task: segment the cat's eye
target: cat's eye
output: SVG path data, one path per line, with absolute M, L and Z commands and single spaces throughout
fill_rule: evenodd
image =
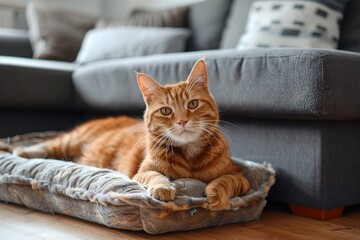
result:
M 194 108 L 198 107 L 199 103 L 200 102 L 196 99 L 191 101 L 188 103 L 188 108 L 191 109 L 196 109 Z
M 172 109 L 168 107 L 162 107 L 160 110 L 160 112 L 161 114 L 166 116 L 171 114 L 172 113 Z

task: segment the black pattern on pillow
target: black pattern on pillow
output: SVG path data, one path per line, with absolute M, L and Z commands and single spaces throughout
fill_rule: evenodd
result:
M 340 27 L 343 16 L 343 12 L 346 6 L 347 0 L 307 0 L 287 1 L 276 0 L 278 1 L 257 1 L 252 4 L 245 32 L 240 38 L 237 48 L 242 49 L 258 47 L 311 47 L 337 49 L 340 33 Z

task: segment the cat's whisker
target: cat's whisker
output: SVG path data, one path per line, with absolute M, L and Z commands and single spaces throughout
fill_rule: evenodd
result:
M 156 140 L 153 146 L 149 152 L 151 154 L 155 147 L 156 149 L 157 146 L 162 140 L 165 136 L 166 135 L 159 135 L 158 139 L 157 137 Z
M 169 145 L 167 142 L 166 146 L 166 150 L 165 155 L 166 161 L 168 161 L 168 155 Z
M 165 129 L 161 129 L 157 131 L 151 131 L 153 132 L 149 131 L 149 132 L 153 137 L 154 135 L 159 134 L 159 136 L 167 132 L 166 131 Z
M 139 138 L 135 144 L 133 146 L 131 150 L 131 153 L 137 145 L 138 144 L 147 136 L 145 130 L 143 134 L 140 138 L 139 136 Z
M 209 120 L 200 120 L 199 122 L 204 124 L 207 125 L 222 129 L 223 130 L 227 132 L 229 130 L 224 127 L 213 121 Z
M 153 146 L 148 153 L 149 154 L 151 154 L 154 148 L 155 146 L 156 148 L 157 143 L 160 141 L 163 136 L 164 135 L 158 135 L 160 136 L 156 136 L 155 135 L 154 140 L 156 140 L 156 141 Z M 142 155 L 145 153 L 147 153 L 148 149 L 149 148 L 145 148 L 142 153 Z
M 169 135 L 174 134 L 176 134 L 176 128 L 172 126 L 173 127 L 168 128 L 168 131 L 167 131 Z M 170 136 L 169 139 L 171 140 Z
M 147 151 L 147 147 L 145 147 L 141 153 L 139 157 L 141 159 L 145 154 L 146 156 Z M 144 137 L 147 137 L 146 133 Z
M 227 124 L 235 127 L 239 129 L 244 129 L 238 125 L 235 124 L 228 121 L 220 120 L 204 120 L 206 123 L 206 121 L 209 122 L 219 122 Z
M 174 156 L 173 145 L 173 141 L 171 139 L 171 146 L 170 144 L 172 153 Z
M 170 134 L 174 134 L 175 127 L 174 129 L 174 127 L 170 127 L 169 129 L 168 127 L 166 142 L 167 140 L 166 147 L 168 148 L 170 146 L 172 150 L 172 153 L 174 153 L 172 148 L 173 146 L 173 140 L 170 136 Z
M 225 133 L 218 129 L 214 129 L 210 127 L 207 128 L 210 130 L 212 130 L 221 132 L 221 135 L 222 135 L 221 138 L 225 137 L 229 142 L 233 143 L 233 142 L 229 135 Z
M 232 140 L 229 134 L 231 133 L 225 128 L 217 124 L 210 122 L 214 122 L 215 121 L 207 120 L 200 120 L 193 123 L 196 124 L 197 124 L 198 127 L 203 127 L 200 125 L 204 124 L 205 126 L 210 128 L 215 131 L 219 131 L 221 133 L 231 142 L 232 142 Z
M 224 135 L 225 135 L 226 138 L 231 142 L 232 142 L 232 140 L 229 134 L 231 133 L 226 129 L 221 127 L 221 126 L 214 124 L 209 123 L 205 123 L 206 127 L 207 127 L 213 130 L 218 131 Z
M 225 149 L 224 145 L 222 143 L 213 133 L 206 129 L 207 128 L 202 127 L 201 129 L 207 132 L 213 137 L 217 140 L 222 150 L 222 159 L 224 154 Z
M 158 145 L 157 149 L 155 153 L 155 158 L 159 157 L 158 156 L 158 152 L 159 154 L 160 149 L 162 146 L 166 141 L 168 137 L 169 136 L 165 136 L 165 137 Z
M 167 153 L 169 148 L 171 148 L 172 150 L 172 155 L 171 156 L 173 161 L 173 157 L 174 151 L 173 153 L 173 141 L 169 135 L 168 140 L 168 141 L 166 145 L 167 146 L 167 150 L 166 155 Z
M 227 129 L 225 130 L 229 131 L 228 129 L 221 125 L 219 125 L 219 121 L 220 123 L 224 123 L 235 127 L 239 129 L 241 129 L 243 128 L 233 123 L 227 121 L 221 120 L 201 120 L 201 122 L 208 123 L 212 123 L 210 124 L 216 125 L 221 128 L 223 129 Z
M 157 140 L 150 152 L 151 156 L 153 156 L 157 157 L 157 155 L 158 151 L 162 144 L 164 139 L 166 139 L 167 135 L 166 134 L 162 134 L 164 135 L 161 135 L 161 138 Z M 157 149 L 154 155 L 152 153 L 154 149 L 155 148 Z
M 211 147 L 212 152 L 211 153 L 211 159 L 213 159 L 213 146 L 210 140 L 206 135 L 206 134 L 202 132 L 202 133 L 205 137 L 209 143 Z

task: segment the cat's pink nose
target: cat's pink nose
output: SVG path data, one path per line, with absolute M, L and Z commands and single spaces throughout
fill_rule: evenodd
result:
M 183 126 L 184 128 L 185 124 L 189 121 L 187 120 L 181 120 L 177 122 L 179 124 Z

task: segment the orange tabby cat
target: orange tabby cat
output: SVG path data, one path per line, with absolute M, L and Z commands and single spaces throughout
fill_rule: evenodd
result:
M 201 59 L 194 66 L 187 80 L 176 84 L 163 86 L 146 74 L 138 73 L 137 79 L 147 107 L 144 116 L 144 121 L 122 116 L 90 121 L 65 134 L 43 143 L 28 147 L 15 149 L 14 154 L 30 158 L 37 157 L 49 157 L 61 159 L 70 159 L 79 163 L 104 168 L 112 168 L 124 173 L 146 187 L 151 195 L 155 198 L 164 201 L 169 201 L 175 199 L 176 191 L 170 181 L 179 178 L 194 178 L 209 183 L 206 189 L 206 193 L 210 208 L 214 210 L 219 210 L 228 206 L 229 198 L 247 193 L 249 189 L 249 182 L 241 173 L 240 169 L 231 161 L 228 144 L 219 129 L 218 122 L 218 110 L 214 99 L 209 90 L 205 60 Z

